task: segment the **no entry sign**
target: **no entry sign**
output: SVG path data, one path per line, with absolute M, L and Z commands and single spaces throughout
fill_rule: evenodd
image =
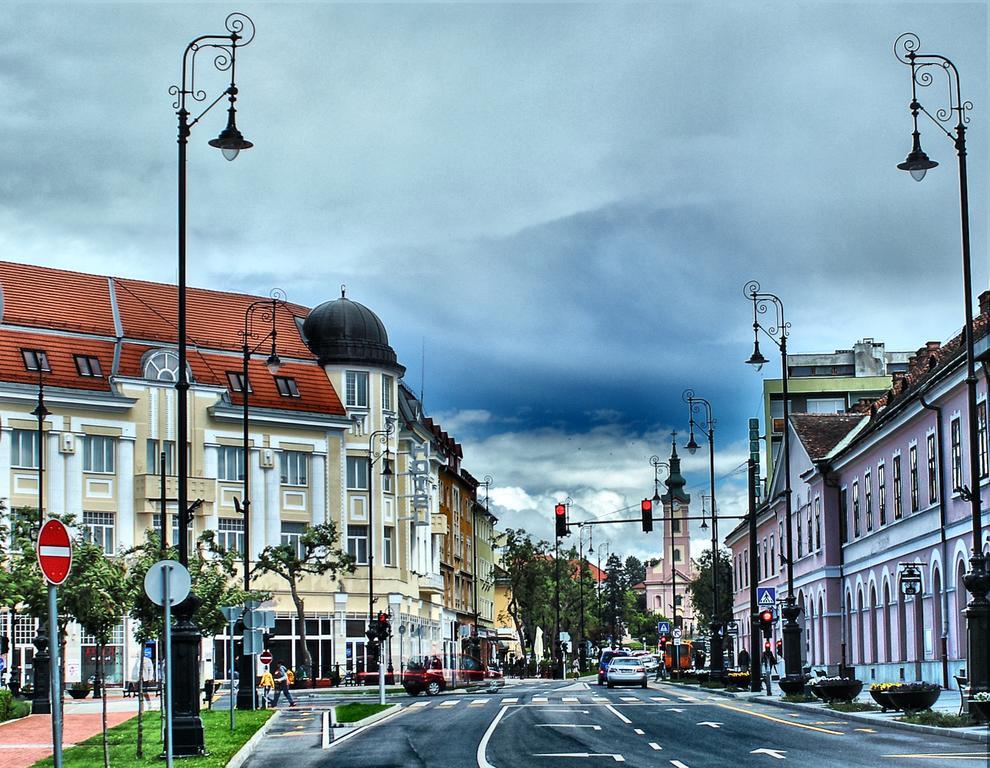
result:
M 43 525 L 38 538 L 37 553 L 39 565 L 47 581 L 54 586 L 59 586 L 65 581 L 71 569 L 72 557 L 71 541 L 66 527 L 58 520 L 50 519 Z
M 272 654 L 269 650 L 264 650 L 259 656 L 259 660 L 262 664 L 267 665 L 271 664 L 272 660 Z

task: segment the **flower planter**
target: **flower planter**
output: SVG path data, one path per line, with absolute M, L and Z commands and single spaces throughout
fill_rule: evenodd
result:
M 72 698 L 77 700 L 86 698 L 90 693 L 89 689 L 75 689 L 71 688 L 67 690 L 69 694 Z
M 863 686 L 863 682 L 858 680 L 849 680 L 841 683 L 813 684 L 809 685 L 812 693 L 821 700 L 827 702 L 838 701 L 851 702 L 858 696 L 861 691 Z
M 893 708 L 898 710 L 907 712 L 928 709 L 938 700 L 941 691 L 937 688 L 933 690 L 889 691 L 886 694 Z
M 778 682 L 779 685 L 784 694 L 790 695 L 801 693 L 804 689 L 806 684 L 804 678 L 791 678 L 781 677 Z
M 990 701 L 971 701 L 969 703 L 969 712 L 973 718 L 982 723 L 990 722 Z
M 898 708 L 891 700 L 887 691 L 870 690 L 870 694 L 874 701 L 880 706 L 882 711 L 885 712 L 889 709 L 892 710 Z

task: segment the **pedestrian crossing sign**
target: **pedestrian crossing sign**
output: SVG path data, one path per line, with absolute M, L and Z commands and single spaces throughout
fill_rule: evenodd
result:
M 671 629 L 669 621 L 660 621 L 657 626 L 658 628 L 657 630 L 659 635 L 666 635 L 670 633 Z
M 773 607 L 776 603 L 776 591 L 775 587 L 758 587 L 757 592 L 757 602 L 760 607 Z

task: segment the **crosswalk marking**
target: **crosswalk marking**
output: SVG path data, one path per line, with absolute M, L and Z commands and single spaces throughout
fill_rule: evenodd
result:
M 548 698 L 546 697 L 533 697 L 532 701 L 535 703 L 544 703 L 548 702 Z
M 634 732 L 638 735 L 644 735 L 644 731 L 642 729 L 636 728 L 635 727 Z
M 630 702 L 635 702 L 639 700 L 635 697 L 625 696 L 621 697 L 620 696 L 620 700 Z
M 437 706 L 442 707 L 452 707 L 457 705 L 458 701 L 444 701 Z
M 519 699 L 516 697 L 504 697 L 501 699 L 501 703 L 504 704 L 517 703 Z
M 658 696 L 649 697 L 654 701 L 664 701 L 662 702 L 670 701 L 670 699 L 666 697 Z
M 593 702 L 606 702 L 610 700 L 606 697 L 598 696 L 593 696 L 592 699 Z
M 577 702 L 580 700 L 576 697 L 563 697 L 562 700 L 564 702 Z
M 474 700 L 467 706 L 472 707 L 481 707 L 487 705 L 487 700 Z
M 424 707 L 429 706 L 429 702 L 417 702 L 410 705 L 410 706 L 414 708 L 420 708 Z

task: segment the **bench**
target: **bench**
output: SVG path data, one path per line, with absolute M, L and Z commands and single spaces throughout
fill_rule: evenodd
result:
M 965 673 L 965 669 L 961 669 L 960 674 L 954 675 L 954 679 L 958 687 L 960 695 L 960 704 L 958 713 L 961 717 L 964 711 L 969 680 Z
M 144 693 L 159 695 L 161 694 L 161 683 L 158 681 L 146 681 L 143 686 Z M 123 697 L 127 698 L 131 696 L 138 696 L 138 681 L 130 681 L 125 683 L 123 691 Z

